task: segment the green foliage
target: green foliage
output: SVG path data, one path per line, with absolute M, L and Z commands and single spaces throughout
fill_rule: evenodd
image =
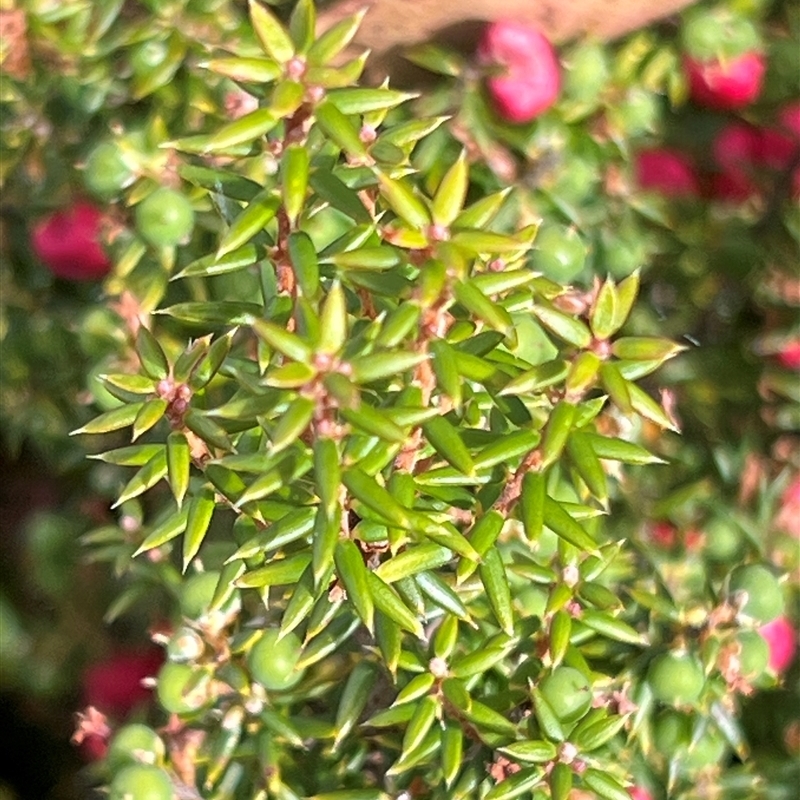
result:
M 108 245 L 115 264 L 101 291 L 109 306 L 85 312 L 77 328 L 62 323 L 51 353 L 71 391 L 40 384 L 32 364 L 58 319 L 102 298 L 98 289 L 78 290 L 71 306 L 37 269 L 16 232 L 14 293 L 2 305 L 5 366 L 2 410 L 17 441 L 42 434 L 29 415 L 63 405 L 51 437 L 91 448 L 117 519 L 85 536 L 89 559 L 112 564 L 122 588 L 108 618 L 126 614 L 148 591 L 169 628 L 156 634 L 167 655 L 154 683 L 166 746 L 148 727 L 123 727 L 112 740 L 105 776 L 112 795 L 342 800 L 593 796 L 619 800 L 634 783 L 670 797 L 696 797 L 708 788 L 735 799 L 763 765 L 750 761 L 737 697 L 776 683 L 757 626 L 783 615 L 788 603 L 781 575 L 798 564 L 775 513 L 789 467 L 754 502 L 729 512 L 747 452 L 730 433 L 733 416 L 754 399 L 739 379 L 755 365 L 729 353 L 715 328 L 722 318 L 749 318 L 722 295 L 734 271 L 749 272 L 747 257 L 729 267 L 732 246 L 751 235 L 747 216 L 692 197 L 675 203 L 636 188 L 631 153 L 662 127 L 666 106 L 686 99 L 676 42 L 645 30 L 613 47 L 574 42 L 567 51 L 565 92 L 556 107 L 530 125 L 512 127 L 493 118 L 461 57 L 435 48 L 419 50 L 413 60 L 449 78 L 426 95 L 358 85 L 365 57 L 342 61 L 363 14 L 354 14 L 316 39 L 313 1 L 282 6 L 191 0 L 145 5 L 114 2 L 28 4 L 29 45 L 61 58 L 62 73 L 46 81 L 42 60 L 2 77 L 7 184 L 24 218 L 65 201 L 76 182 L 112 207 Z M 766 264 L 782 264 L 797 241 L 797 217 L 776 180 L 768 253 L 744 280 L 757 286 Z M 735 376 L 731 389 L 678 340 L 700 334 Z M 74 354 L 95 365 L 77 410 L 75 381 L 65 369 Z M 796 392 L 778 369 L 767 371 L 765 397 L 796 400 Z M 771 410 L 778 430 L 796 430 L 794 410 L 789 402 Z M 709 33 L 692 15 L 685 36 L 704 49 Z M 55 147 L 43 147 L 31 117 L 53 125 Z M 49 326 L 26 355 L 20 344 L 40 320 Z M 715 436 L 679 442 L 680 420 L 689 432 L 708 426 Z M 779 7 L 770 22 L 780 31 L 798 23 Z M 776 799 L 792 776 L 763 779 Z M 677 415 L 669 392 L 655 397 L 665 381 L 683 395 Z M 778 353 L 779 334 L 768 334 L 756 348 Z M 778 444 L 761 422 L 747 436 Z M 703 524 L 707 535 L 700 551 L 689 534 Z M 727 5 L 748 32 L 759 23 Z M 723 771 L 734 752 L 742 765 Z

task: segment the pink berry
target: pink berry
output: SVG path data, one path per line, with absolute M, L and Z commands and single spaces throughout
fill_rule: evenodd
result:
M 796 632 L 790 621 L 785 617 L 779 617 L 759 628 L 759 632 L 769 645 L 769 667 L 776 673 L 780 673 L 786 670 L 792 663 L 796 650 Z
M 761 92 L 766 65 L 765 57 L 761 52 L 752 51 L 724 61 L 719 59 L 699 61 L 689 56 L 684 56 L 684 68 L 689 81 L 690 93 L 693 100 L 700 105 L 718 109 L 735 109 L 744 107 L 755 101 Z
M 787 369 L 794 370 L 800 370 L 800 339 L 796 339 L 786 344 L 777 355 L 777 359 L 781 365 Z
M 642 188 L 656 191 L 666 196 L 677 197 L 690 197 L 699 195 L 699 184 L 691 161 L 683 154 L 678 151 L 665 148 L 653 148 L 638 153 L 635 163 L 635 168 L 638 185 Z
M 537 29 L 510 20 L 501 20 L 488 24 L 478 48 L 478 59 L 483 64 L 503 68 L 502 73 L 488 77 L 486 83 L 489 95 L 499 116 L 508 122 L 517 123 L 529 122 L 553 105 L 559 93 L 561 80 L 558 60 L 550 41 Z
M 33 231 L 32 242 L 34 253 L 50 271 L 57 277 L 69 280 L 82 281 L 96 280 L 106 275 L 111 267 L 111 263 L 99 240 L 103 217 L 101 210 L 86 202 L 78 202 L 70 208 L 56 212 L 37 223 Z
M 633 800 L 653 800 L 652 796 L 648 790 L 643 787 L 639 786 L 629 787 L 628 792 Z
M 783 505 L 790 505 L 800 507 L 800 475 L 797 475 L 792 481 L 782 494 L 781 501 Z

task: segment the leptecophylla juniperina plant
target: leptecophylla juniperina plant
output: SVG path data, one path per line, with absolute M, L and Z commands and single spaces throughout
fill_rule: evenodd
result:
M 197 296 L 224 272 L 256 275 L 261 296 L 243 294 L 166 306 L 136 337 L 139 373 L 107 375 L 106 388 L 125 403 L 80 428 L 81 433 L 108 433 L 132 426 L 134 443 L 100 455 L 106 461 L 138 468 L 118 499 L 121 507 L 167 480 L 173 498 L 153 507 L 140 536 L 117 554 L 122 568 L 133 553 L 136 572 L 176 587 L 181 597 L 182 627 L 166 638 L 168 662 L 157 679 L 159 702 L 171 715 L 168 768 L 187 796 L 385 798 L 425 792 L 440 798 L 510 798 L 547 787 L 551 797 L 565 797 L 573 784 L 605 798 L 625 797 L 626 769 L 610 747 L 622 729 L 641 726 L 628 697 L 642 688 L 647 637 L 619 600 L 616 585 L 636 568 L 604 517 L 610 492 L 605 461 L 644 464 L 658 461 L 638 445 L 604 433 L 608 417 L 643 418 L 669 429 L 671 418 L 635 383 L 681 349 L 664 339 L 619 336 L 639 288 L 637 275 L 578 294 L 539 276 L 525 264 L 537 227 L 510 232 L 492 226 L 509 192 L 471 199 L 467 159 L 459 157 L 433 186 L 413 168 L 412 151 L 442 120 L 392 121 L 390 113 L 410 96 L 390 90 L 353 88 L 364 59 L 328 67 L 353 34 L 357 16 L 315 41 L 313 4 L 299 3 L 287 33 L 265 7 L 251 4 L 252 21 L 266 54 L 213 58 L 205 66 L 242 82 L 260 99 L 259 108 L 212 135 L 173 142 L 173 147 L 198 157 L 181 168 L 182 177 L 207 193 L 226 223 L 215 252 L 181 269 L 172 278 L 192 282 Z M 679 704 L 707 703 L 719 689 L 702 683 L 699 688 Z

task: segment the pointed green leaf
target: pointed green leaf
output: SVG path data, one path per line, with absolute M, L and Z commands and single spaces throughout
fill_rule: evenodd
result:
M 460 436 L 457 429 L 443 416 L 438 416 L 423 423 L 422 427 L 425 437 L 437 453 L 455 468 L 467 475 L 474 474 L 474 465 L 469 451 Z
M 281 187 L 284 209 L 293 227 L 305 203 L 309 174 L 309 153 L 304 145 L 296 144 L 290 144 L 283 152 L 281 159 Z
M 583 436 L 591 445 L 596 455 L 601 459 L 621 461 L 628 464 L 643 465 L 665 463 L 664 461 L 637 444 L 613 437 L 609 437 L 586 431 Z
M 460 282 L 453 285 L 453 293 L 458 302 L 497 331 L 506 333 L 514 327 L 513 320 L 506 310 L 489 299 L 472 283 L 464 283 Z
M 351 43 L 360 26 L 367 9 L 364 8 L 340 21 L 319 36 L 310 47 L 308 53 L 308 63 L 314 65 L 326 65 L 331 61 Z
M 534 712 L 540 728 L 548 739 L 558 742 L 563 742 L 566 738 L 560 722 L 551 706 L 544 697 L 536 686 L 532 686 L 530 690 L 534 708 Z
M 615 308 L 614 320 L 612 326 L 615 332 L 622 328 L 629 315 L 639 291 L 640 275 L 638 269 L 617 285 L 616 290 L 617 300 Z
M 583 349 L 589 347 L 593 338 L 588 327 L 580 320 L 556 309 L 551 306 L 539 303 L 533 309 L 534 314 L 542 323 L 546 327 L 564 341 L 576 347 Z
M 417 701 L 413 716 L 409 721 L 403 737 L 401 751 L 401 758 L 411 752 L 421 744 L 434 722 L 440 705 L 433 696 L 427 696 Z
M 252 244 L 248 244 L 229 253 L 220 258 L 214 254 L 196 260 L 188 265 L 181 271 L 170 279 L 175 280 L 191 277 L 201 276 L 208 277 L 240 271 L 257 263 L 258 259 L 257 248 Z
M 352 370 L 352 379 L 357 383 L 369 383 L 394 376 L 399 376 L 427 360 L 428 356 L 424 353 L 397 351 L 393 352 L 380 352 L 358 357 L 350 361 L 350 366 Z
M 372 408 L 363 402 L 359 407 L 354 409 L 340 408 L 339 413 L 344 420 L 362 430 L 380 438 L 389 443 L 403 444 L 407 439 L 407 434 L 405 430 L 393 422 L 389 416 L 381 410 Z
M 483 448 L 473 458 L 476 470 L 493 467 L 498 464 L 508 464 L 523 455 L 529 452 L 538 445 L 541 437 L 540 432 L 533 430 L 519 430 L 502 436 L 497 442 L 490 444 Z
M 449 227 L 461 212 L 465 200 L 469 182 L 469 169 L 466 158 L 466 151 L 462 150 L 457 160 L 444 175 L 433 198 L 431 211 L 434 224 Z
M 603 502 L 607 499 L 608 493 L 606 473 L 590 442 L 582 432 L 574 431 L 567 442 L 568 452 L 571 460 L 592 495 Z
M 184 572 L 197 554 L 209 528 L 216 504 L 214 492 L 206 488 L 193 498 L 189 504 L 189 511 L 183 541 L 182 563 Z
M 291 15 L 289 23 L 289 31 L 297 52 L 303 54 L 309 50 L 314 40 L 316 21 L 316 9 L 313 0 L 299 0 Z
M 349 156 L 355 156 L 364 159 L 368 156 L 366 147 L 359 135 L 359 131 L 346 115 L 341 112 L 332 102 L 326 100 L 317 106 L 315 110 L 316 121 L 323 133 Z
M 342 481 L 350 494 L 360 502 L 393 525 L 400 527 L 406 527 L 408 523 L 407 513 L 388 492 L 373 479 L 356 467 L 351 467 L 342 473 Z
M 375 573 L 383 580 L 390 584 L 424 571 L 437 569 L 450 561 L 454 555 L 451 550 L 433 542 L 427 542 L 410 546 L 395 556 L 383 562 L 375 569 Z
M 169 374 L 169 364 L 161 346 L 156 338 L 144 325 L 140 325 L 137 333 L 136 344 L 136 351 L 143 369 L 153 380 L 161 380 Z
M 592 768 L 588 768 L 581 776 L 582 783 L 598 795 L 603 800 L 630 800 L 630 795 L 626 789 L 614 778 L 606 772 Z
M 180 508 L 189 485 L 191 460 L 190 446 L 186 437 L 182 432 L 174 431 L 169 434 L 167 441 L 167 452 L 168 480 L 171 490 L 179 508 Z
M 426 231 L 431 222 L 430 214 L 425 204 L 403 180 L 396 180 L 376 170 L 382 196 L 395 214 L 408 225 L 414 229 L 422 231 Z
M 271 108 L 260 108 L 227 124 L 210 137 L 203 137 L 204 142 L 197 142 L 201 145 L 199 149 L 204 153 L 214 153 L 218 154 L 232 150 L 238 146 L 254 144 L 277 125 L 279 120 Z M 180 144 L 180 140 L 172 144 L 176 146 Z
M 374 270 L 378 271 L 390 269 L 403 263 L 404 258 L 403 253 L 400 249 L 386 245 L 356 248 L 331 255 L 327 260 L 344 270 Z
M 271 436 L 270 454 L 278 453 L 296 442 L 299 437 L 304 433 L 310 423 L 317 405 L 316 401 L 300 395 L 291 402 L 273 430 Z
M 338 505 L 341 488 L 341 460 L 337 444 L 334 440 L 324 437 L 316 437 L 313 446 L 315 483 L 321 506 L 329 516 Z
M 369 212 L 363 204 L 357 193 L 344 184 L 338 177 L 331 172 L 321 169 L 315 169 L 309 179 L 310 185 L 319 198 L 331 204 L 332 207 L 353 219 L 357 223 L 364 223 L 368 224 L 372 222 L 372 218 Z
M 471 620 L 469 612 L 456 591 L 444 580 L 434 572 L 425 571 L 417 574 L 413 581 L 422 593 L 437 606 L 447 613 L 467 622 Z M 425 605 L 423 600 L 420 604 L 420 612 L 424 613 Z M 406 579 L 400 579 L 397 584 L 400 588 Z
M 555 462 L 560 457 L 573 426 L 576 410 L 574 405 L 565 401 L 559 401 L 552 411 L 545 427 L 541 446 L 542 468 L 546 468 Z
M 679 429 L 675 423 L 658 403 L 649 396 L 645 391 L 635 384 L 627 382 L 627 386 L 632 409 L 641 416 L 649 420 L 664 429 L 679 432 Z
M 334 565 L 334 555 L 342 528 L 342 509 L 337 509 L 332 515 L 328 515 L 323 509 L 319 508 L 315 521 L 312 540 L 312 566 L 314 586 L 317 590 L 325 585 L 325 579 L 331 575 Z
M 550 796 L 551 800 L 569 800 L 572 793 L 573 779 L 573 771 L 570 765 L 563 763 L 556 763 L 549 776 Z
M 301 552 L 282 559 L 277 559 L 264 566 L 246 573 L 235 582 L 239 588 L 262 588 L 268 586 L 281 586 L 296 583 L 300 578 L 304 570 L 311 564 L 311 555 L 307 552 Z
M 602 719 L 584 728 L 577 729 L 571 736 L 572 742 L 583 752 L 587 753 L 600 748 L 616 736 L 624 727 L 628 719 L 627 716 L 614 716 Z
M 334 749 L 338 748 L 341 743 L 350 733 L 357 723 L 368 701 L 379 673 L 374 665 L 368 661 L 359 661 L 350 673 L 345 684 L 337 709 L 335 721 L 336 737 L 334 741 Z
M 676 344 L 666 339 L 651 337 L 624 337 L 615 341 L 612 346 L 612 352 L 618 359 L 640 361 L 655 361 L 662 362 L 673 357 L 686 349 L 684 346 Z
M 282 615 L 279 632 L 279 639 L 287 634 L 292 632 L 304 621 L 309 618 L 317 598 L 312 567 L 308 565 L 299 579 L 293 586 L 291 596 Z
M 167 459 L 165 450 L 161 450 L 156 454 L 141 468 L 137 472 L 126 485 L 112 508 L 116 508 L 129 500 L 142 494 L 151 488 L 167 475 Z
M 308 643 L 306 645 L 294 669 L 301 670 L 311 666 L 326 658 L 335 652 L 347 642 L 359 626 L 359 620 L 347 614 L 342 614 L 337 617 Z
M 458 372 L 456 358 L 452 348 L 448 343 L 441 339 L 434 339 L 430 344 L 433 360 L 432 365 L 440 392 L 450 397 L 455 408 L 460 408 L 462 400 L 462 392 L 461 379 Z
M 631 383 L 623 378 L 617 366 L 612 363 L 606 362 L 600 366 L 600 373 L 604 389 L 617 407 L 625 414 L 632 414 L 633 410 L 630 391 Z
M 453 227 L 460 229 L 485 229 L 499 212 L 514 187 L 508 187 L 500 191 L 481 198 L 468 207 L 454 220 Z
M 133 555 L 135 557 L 143 553 L 161 546 L 180 535 L 186 528 L 188 517 L 188 505 L 170 515 L 166 520 L 153 529 L 151 531 Z
M 441 752 L 442 774 L 446 788 L 450 789 L 458 776 L 463 764 L 463 737 L 461 726 L 453 723 L 446 723 L 443 727 L 441 733 Z
M 266 386 L 282 389 L 288 389 L 301 388 L 310 382 L 318 375 L 318 371 L 309 364 L 297 362 L 291 362 L 270 370 L 263 381 Z M 268 403 L 269 411 L 276 405 L 274 400 Z
M 250 19 L 254 30 L 266 53 L 279 63 L 283 64 L 294 56 L 295 49 L 290 37 L 277 18 L 265 7 L 256 0 L 249 0 Z
M 199 66 L 217 74 L 239 82 L 265 84 L 271 83 L 281 76 L 283 72 L 281 66 L 271 59 L 256 57 L 221 57 L 207 60 Z
M 545 495 L 543 507 L 543 523 L 560 537 L 585 553 L 595 553 L 597 549 L 596 542 L 576 520 L 567 512 L 562 504 Z
M 262 188 L 258 183 L 238 174 L 218 169 L 183 163 L 178 170 L 181 177 L 193 184 L 206 189 L 210 192 L 244 202 L 249 202 Z
M 505 747 L 497 748 L 499 752 L 515 761 L 525 763 L 536 764 L 549 762 L 555 759 L 557 754 L 555 745 L 551 742 L 540 740 L 525 740 L 527 741 L 516 742 Z
M 280 198 L 275 195 L 271 189 L 266 189 L 254 198 L 240 214 L 236 217 L 220 243 L 216 257 L 219 258 L 240 248 L 244 245 L 265 227 L 275 216 L 280 206 Z
M 320 315 L 320 337 L 317 347 L 318 352 L 333 355 L 341 350 L 347 338 L 348 326 L 346 299 L 341 283 L 337 280 L 333 282 L 323 303 Z
M 113 409 L 100 415 L 76 430 L 72 431 L 69 435 L 88 434 L 99 434 L 121 429 L 132 424 L 145 403 L 139 402 Z
M 132 441 L 134 441 L 147 431 L 157 424 L 163 418 L 168 406 L 168 400 L 158 397 L 147 401 L 144 403 L 137 414 L 132 427 Z
M 212 447 L 229 452 L 234 450 L 232 442 L 226 430 L 213 420 L 206 415 L 194 409 L 190 409 L 188 413 L 184 416 L 184 422 L 185 426 L 205 442 Z
M 616 333 L 617 309 L 618 300 L 615 283 L 608 277 L 602 285 L 592 306 L 590 317 L 590 325 L 595 338 L 602 340 L 608 339 L 612 334 Z
M 306 364 L 310 363 L 312 359 L 312 351 L 310 346 L 297 335 L 274 323 L 262 319 L 258 319 L 251 322 L 254 332 L 271 347 L 287 357 L 299 362 Z
M 160 444 L 141 444 L 118 448 L 98 454 L 89 455 L 88 458 L 105 462 L 121 466 L 141 466 L 151 459 L 154 455 L 162 450 L 164 446 Z
M 497 510 L 489 510 L 476 521 L 469 533 L 469 542 L 479 557 L 484 556 L 494 544 L 502 529 L 504 522 L 503 516 Z M 463 583 L 474 571 L 477 567 L 477 562 L 464 559 L 458 563 L 456 574 L 457 584 Z
M 478 568 L 481 581 L 486 591 L 487 598 L 495 618 L 503 631 L 509 635 L 513 635 L 514 621 L 510 588 L 500 553 L 497 548 L 492 548 L 483 555 L 483 560 Z
M 643 646 L 647 644 L 647 638 L 625 622 L 605 612 L 592 609 L 584 609 L 579 620 L 590 629 L 610 639 L 628 644 Z
M 367 574 L 368 572 L 361 553 L 357 546 L 352 540 L 342 539 L 336 543 L 334 557 L 337 574 L 347 593 L 348 599 L 368 631 L 373 632 L 374 628 L 374 605 Z
M 420 639 L 424 639 L 424 630 L 418 618 L 403 602 L 399 595 L 373 572 L 367 572 L 368 584 L 376 609 L 392 620 L 403 629 L 409 631 Z

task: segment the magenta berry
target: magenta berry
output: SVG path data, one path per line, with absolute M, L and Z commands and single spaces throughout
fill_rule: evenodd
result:
M 691 97 L 699 105 L 717 109 L 738 109 L 748 106 L 756 100 L 761 92 L 767 62 L 761 52 L 752 51 L 724 61 L 717 59 L 700 61 L 687 55 L 684 59 L 684 67 L 689 83 Z
M 499 116 L 508 122 L 517 123 L 529 122 L 552 106 L 558 97 L 561 83 L 559 63 L 550 41 L 537 29 L 510 20 L 501 20 L 488 25 L 478 49 L 479 60 L 484 64 L 499 67 L 500 73 L 487 78 L 486 85 L 493 105 Z
M 783 672 L 792 664 L 797 648 L 797 632 L 788 618 L 784 616 L 780 616 L 759 628 L 759 633 L 766 641 L 769 647 L 769 666 L 772 671 L 779 674 Z
M 87 281 L 100 279 L 108 273 L 111 263 L 100 242 L 100 234 L 103 222 L 103 212 L 91 203 L 81 201 L 68 208 L 57 212 L 40 221 L 34 228 L 32 239 L 33 250 L 38 258 L 56 277 L 76 281 Z
M 781 366 L 787 369 L 795 371 L 800 370 L 800 338 L 786 343 L 777 355 L 777 359 Z
M 669 197 L 694 197 L 699 195 L 699 183 L 693 166 L 689 158 L 679 151 L 666 148 L 652 148 L 638 153 L 635 164 L 637 183 L 643 189 L 652 190 Z

